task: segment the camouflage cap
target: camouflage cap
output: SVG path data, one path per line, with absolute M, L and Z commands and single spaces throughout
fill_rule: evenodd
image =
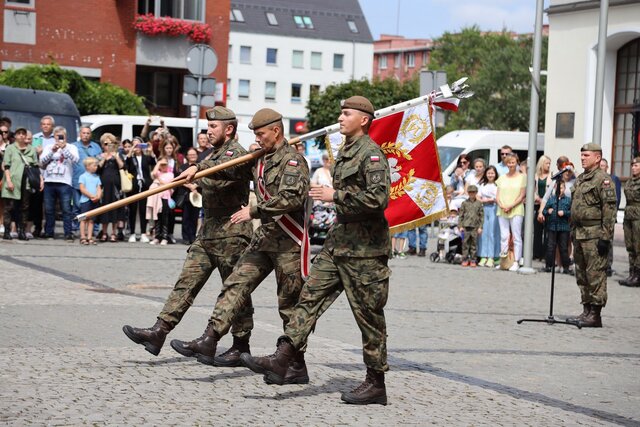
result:
M 231 110 L 225 107 L 221 106 L 217 106 L 213 108 L 206 111 L 206 118 L 209 120 L 218 120 L 222 121 L 229 120 L 235 120 L 236 118 L 235 113 Z
M 353 96 L 340 102 L 341 109 L 354 109 L 369 114 L 373 116 L 375 112 L 374 108 L 371 102 L 366 98 L 362 96 Z
M 601 146 L 595 143 L 587 143 L 582 146 L 580 151 L 583 152 L 583 151 L 602 152 L 602 150 Z
M 472 184 L 467 187 L 467 193 L 477 193 L 478 191 L 478 190 L 477 186 Z
M 268 108 L 264 108 L 256 112 L 248 126 L 250 130 L 259 129 L 268 125 L 282 120 L 282 115 L 274 110 Z
M 13 135 L 20 133 L 24 133 L 26 134 L 28 132 L 26 128 L 24 127 L 19 127 L 15 129 L 13 133 L 15 134 Z

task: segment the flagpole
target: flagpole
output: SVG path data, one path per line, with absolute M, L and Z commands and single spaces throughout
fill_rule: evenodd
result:
M 374 117 L 379 118 L 423 104 L 429 101 L 453 97 L 462 98 L 473 96 L 473 92 L 467 91 L 468 87 L 465 83 L 466 77 L 454 82 L 451 86 L 447 85 L 442 86 L 439 91 L 387 107 L 376 111 Z M 184 185 L 187 180 L 183 178 L 125 198 L 97 208 L 77 216 L 76 220 L 80 221 L 100 215 L 170 189 Z M 229 161 L 198 172 L 192 180 L 203 178 L 220 171 L 261 157 L 265 153 L 260 149 Z M 289 145 L 293 145 L 303 141 L 338 132 L 340 127 L 339 123 L 331 125 L 287 140 Z

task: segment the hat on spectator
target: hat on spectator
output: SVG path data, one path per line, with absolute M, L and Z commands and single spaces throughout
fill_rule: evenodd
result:
M 478 191 L 477 186 L 472 184 L 467 187 L 467 193 L 477 193 Z
M 282 115 L 274 110 L 268 108 L 264 108 L 256 112 L 248 126 L 250 130 L 258 129 L 271 124 L 282 120 Z
M 222 121 L 231 120 L 235 120 L 236 118 L 235 113 L 231 110 L 225 107 L 221 106 L 215 106 L 215 107 L 206 111 L 206 118 L 209 120 L 218 120 Z
M 24 127 L 19 127 L 15 129 L 14 134 L 14 135 L 20 133 L 28 133 L 27 129 Z
M 602 152 L 602 150 L 601 146 L 595 143 L 591 142 L 591 143 L 584 144 L 581 148 L 580 152 L 587 151 L 598 152 Z
M 342 109 L 353 109 L 369 114 L 373 116 L 375 112 L 374 108 L 371 102 L 366 98 L 362 96 L 352 96 L 352 97 L 342 100 L 340 104 Z
M 198 208 L 202 208 L 202 196 L 199 192 L 195 191 L 191 191 L 189 194 L 189 198 L 190 202 L 194 207 Z

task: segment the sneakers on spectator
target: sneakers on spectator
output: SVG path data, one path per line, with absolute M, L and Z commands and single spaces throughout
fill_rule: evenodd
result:
M 394 250 L 393 251 L 392 256 L 393 258 L 397 258 L 399 254 L 398 251 Z
M 3 234 L 5 230 L 4 225 L 0 224 L 0 234 Z
M 481 259 L 478 264 L 478 266 L 482 266 L 481 267 L 485 266 L 487 262 L 487 258 L 481 258 Z
M 168 240 L 164 239 L 160 242 L 160 245 L 164 245 L 163 246 L 168 244 Z
M 469 261 L 465 259 L 461 264 L 462 267 L 466 267 L 470 265 Z
M 32 233 L 28 232 L 26 232 L 26 235 L 25 233 L 27 239 L 30 240 L 34 238 L 34 235 Z
M 10 235 L 13 239 L 17 239 L 18 237 L 18 233 L 16 232 L 10 232 Z
M 573 276 L 574 274 L 574 272 L 569 268 L 565 268 L 564 270 L 563 268 L 562 274 L 565 274 Z
M 406 259 L 407 257 L 406 253 L 404 252 L 399 252 L 397 255 L 398 258 L 401 259 Z
M 412 255 L 417 255 L 417 253 L 416 248 L 412 247 L 409 247 L 408 252 L 407 250 L 407 255 L 414 256 Z
M 74 241 L 74 237 L 73 234 L 69 234 L 65 235 L 65 241 L 69 242 L 73 242 Z
M 488 258 L 485 265 L 486 267 L 493 268 L 494 266 L 494 262 L 493 258 Z
M 128 240 L 129 243 L 135 243 L 137 241 L 136 236 L 135 234 L 131 234 Z
M 513 263 L 511 267 L 510 266 L 509 271 L 516 272 L 519 270 L 519 266 L 518 263 Z
M 524 259 L 521 257 L 519 260 L 519 266 L 523 266 L 524 264 Z
M 145 233 L 142 233 L 140 237 L 140 242 L 143 243 L 149 243 L 150 241 L 148 237 Z
M 161 242 L 157 239 L 153 239 L 153 240 L 149 242 L 149 244 L 154 245 L 156 245 L 160 243 Z
M 476 260 L 472 260 L 471 262 L 470 260 L 469 266 L 474 268 L 478 266 L 477 265 L 475 261 Z

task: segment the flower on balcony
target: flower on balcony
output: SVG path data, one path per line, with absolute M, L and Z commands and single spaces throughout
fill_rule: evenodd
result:
M 144 15 L 137 15 L 133 23 L 133 29 L 149 36 L 164 35 L 174 37 L 185 35 L 195 43 L 208 43 L 212 36 L 211 29 L 209 24 L 166 17 L 157 17 L 151 13 Z

